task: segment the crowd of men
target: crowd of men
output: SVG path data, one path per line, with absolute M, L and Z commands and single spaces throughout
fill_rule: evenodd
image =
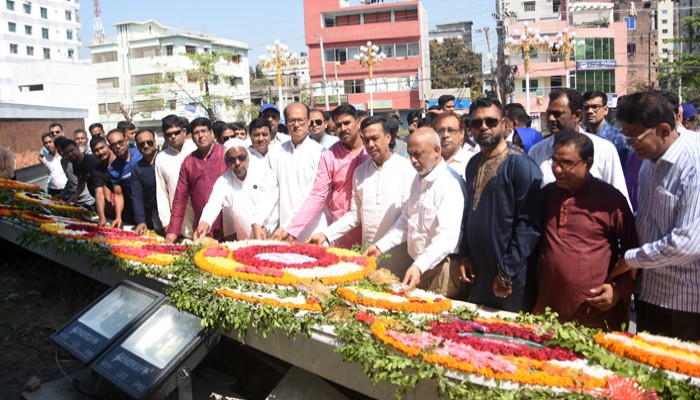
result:
M 87 131 L 77 130 L 72 139 L 64 138 L 61 125 L 55 123 L 41 139 L 45 150 L 40 157 L 49 174 L 48 192 L 97 211 L 100 225 L 133 225 L 138 233 L 152 228 L 172 243 L 186 237 L 200 242 L 206 235 L 218 240 L 273 239 L 350 247 L 360 245 L 383 266 L 401 277 L 406 289 L 420 287 L 457 299 L 509 311 L 557 312 L 561 321 L 573 321 L 603 329 L 619 329 L 629 322 L 631 297 L 634 293 L 638 330 L 700 341 L 700 135 L 694 125 L 697 112 L 669 92 L 642 92 L 620 97 L 617 107 L 618 128 L 607 122 L 607 96 L 603 93 L 560 89 L 550 92 L 546 114 L 547 138 L 531 127 L 530 117 L 520 105 L 479 98 L 463 116 L 454 111 L 454 97 L 445 96 L 425 114 L 409 112 L 407 138 L 397 138 L 400 122 L 394 115 L 369 116 L 346 103 L 328 113 L 294 102 L 281 111 L 273 104 L 265 104 L 248 126 L 198 118 L 190 122 L 173 114 L 162 119 L 163 147 L 159 151 L 156 132 L 126 123 L 105 133 L 101 124 L 92 124 Z

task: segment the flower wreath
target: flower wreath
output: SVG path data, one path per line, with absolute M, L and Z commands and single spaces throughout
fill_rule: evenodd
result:
M 318 302 L 308 300 L 304 295 L 300 295 L 293 297 L 280 297 L 273 293 L 259 292 L 249 292 L 244 293 L 238 290 L 230 288 L 221 288 L 216 291 L 217 294 L 229 297 L 241 301 L 260 304 L 266 304 L 278 308 L 280 307 L 295 310 L 302 310 L 312 312 L 321 312 L 322 308 Z
M 33 193 L 20 191 L 13 194 L 15 198 L 21 200 L 53 209 L 81 214 L 89 213 L 86 209 L 76 206 L 42 193 Z
M 16 190 L 26 190 L 31 191 L 36 190 L 40 190 L 40 186 L 28 184 L 18 181 L 0 178 L 0 188 Z
M 440 313 L 451 309 L 452 305 L 450 300 L 442 296 L 433 293 L 418 289 L 414 289 L 409 292 L 400 293 L 395 291 L 388 292 L 382 292 L 356 287 L 340 287 L 336 289 L 337 294 L 344 300 L 351 303 L 367 307 L 379 308 L 388 310 L 417 313 Z
M 44 214 L 28 211 L 21 213 L 21 217 L 25 220 L 35 222 L 41 224 L 55 223 L 59 222 L 68 223 L 84 223 L 84 221 L 78 219 Z
M 51 223 L 45 223 L 40 226 L 40 231 L 59 236 L 75 239 L 90 240 L 119 241 L 123 240 L 146 241 L 153 241 L 157 240 L 151 237 L 137 234 L 133 232 L 119 230 L 115 228 L 103 227 L 90 223 L 68 222 L 55 222 Z
M 9 205 L 0 204 L 0 216 L 4 217 L 8 217 L 15 214 L 21 213 L 24 210 L 20 208 L 15 206 Z
M 318 278 L 324 285 L 334 285 L 352 282 L 362 279 L 376 268 L 376 263 L 371 259 L 349 250 L 333 248 L 326 248 L 309 244 L 268 241 L 241 241 L 221 244 L 203 249 L 195 255 L 195 264 L 201 269 L 218 276 L 236 278 L 259 283 L 295 286 L 300 283 L 308 283 Z M 290 262 L 280 261 L 278 255 L 289 255 L 302 258 L 300 262 Z
M 450 322 L 434 321 L 428 323 L 426 331 L 404 332 L 395 329 L 392 321 L 377 319 L 371 324 L 371 332 L 382 342 L 411 357 L 421 357 L 424 361 L 485 378 L 512 382 L 520 384 L 585 392 L 592 395 L 623 399 L 629 392 L 639 396 L 644 392 L 634 380 L 617 376 L 612 372 L 601 367 L 588 365 L 573 352 L 556 346 L 551 347 L 545 343 L 553 338 L 551 334 L 538 332 L 536 328 L 502 321 L 478 320 L 471 322 L 456 319 Z
M 658 336 L 646 333 L 633 334 L 621 332 L 597 333 L 594 338 L 596 342 L 608 350 L 620 356 L 632 359 L 644 364 L 693 377 L 700 378 L 700 345 L 671 338 Z
M 185 245 L 177 244 L 155 243 L 135 241 L 121 241 L 110 246 L 110 252 L 115 256 L 124 259 L 145 264 L 163 266 L 167 266 L 172 265 L 177 258 L 183 255 L 187 248 Z

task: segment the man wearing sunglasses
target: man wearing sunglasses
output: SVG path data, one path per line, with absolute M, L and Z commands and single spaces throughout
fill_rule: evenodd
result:
M 159 234 L 163 234 L 163 228 L 160 221 L 156 204 L 156 183 L 154 162 L 158 153 L 155 135 L 151 130 L 145 129 L 140 129 L 135 134 L 135 138 L 136 146 L 142 157 L 133 167 L 132 174 L 132 189 L 131 198 L 133 206 L 135 223 L 136 223 L 135 231 L 140 234 L 144 234 L 148 228 L 154 230 Z
M 63 129 L 62 125 L 58 122 L 54 122 L 49 125 L 49 132 L 54 138 L 60 136 L 64 136 Z M 42 158 L 48 154 L 48 153 L 47 149 L 43 146 L 40 150 L 38 158 L 39 162 L 42 162 Z
M 547 109 L 547 124 L 551 135 L 531 148 L 528 154 L 541 169 L 543 176 L 543 186 L 556 180 L 551 170 L 551 159 L 553 152 L 553 143 L 556 135 L 565 129 L 577 130 L 587 135 L 593 142 L 595 151 L 591 174 L 595 177 L 612 185 L 622 193 L 625 197 L 629 199 L 621 163 L 617 150 L 611 142 L 596 135 L 581 130 L 579 126 L 583 115 L 583 96 L 575 89 L 565 88 L 553 90 L 549 95 L 549 103 Z
M 294 216 L 290 221 L 280 226 L 275 233 L 274 238 L 299 238 L 306 231 L 310 221 L 324 214 L 324 207 L 331 213 L 331 222 L 335 221 L 349 211 L 352 194 L 352 177 L 355 170 L 359 165 L 370 158 L 364 148 L 360 134 L 360 125 L 355 107 L 349 104 L 342 104 L 333 110 L 331 114 L 335 124 L 339 142 L 332 146 L 321 155 L 316 176 L 311 190 Z M 359 227 L 343 235 L 337 242 L 338 246 L 350 249 L 355 244 L 361 243 L 361 231 Z
M 237 138 L 233 138 L 224 143 L 225 157 L 227 168 L 226 172 L 217 179 L 204 209 L 198 226 L 194 235 L 195 243 L 206 236 L 218 215 L 223 214 L 224 237 L 228 240 L 266 239 L 271 231 L 276 228 L 279 216 L 277 210 L 279 191 L 274 177 L 261 162 L 251 166 L 247 143 Z
M 115 218 L 112 224 L 113 228 L 121 228 L 123 223 L 134 224 L 134 216 L 131 192 L 131 177 L 133 168 L 142 157 L 141 153 L 135 148 L 129 147 L 129 143 L 124 133 L 118 129 L 114 129 L 107 133 L 107 141 L 115 157 L 114 161 L 110 164 L 108 169 L 114 190 Z
M 155 160 L 156 198 L 159 218 L 165 231 L 170 223 L 172 206 L 179 177 L 181 166 L 186 156 L 197 150 L 196 146 L 188 136 L 188 124 L 176 115 L 172 114 L 162 118 L 162 130 L 166 146 L 158 155 Z M 187 204 L 180 234 L 186 238 L 192 238 L 194 215 L 191 203 Z
M 171 243 L 175 242 L 182 231 L 182 227 L 188 203 L 191 202 L 194 215 L 192 231 L 198 226 L 202 213 L 212 191 L 215 182 L 226 170 L 223 146 L 215 142 L 211 121 L 207 118 L 201 117 L 192 121 L 188 126 L 197 149 L 193 152 L 186 156 L 181 166 L 177 185 L 173 201 L 171 217 L 166 236 L 166 242 Z M 221 215 L 212 223 L 209 236 L 218 239 L 222 238 Z
M 528 311 L 532 308 L 536 287 L 536 247 L 542 232 L 543 198 L 541 189 L 542 173 L 536 164 L 524 153 L 506 142 L 506 120 L 502 105 L 498 100 L 480 99 L 470 105 L 470 126 L 481 151 L 470 159 L 465 172 L 467 193 L 462 223 L 463 236 L 459 250 L 461 281 L 469 283 L 470 302 L 513 312 Z
M 321 145 L 326 150 L 339 141 L 339 139 L 335 136 L 330 135 L 326 133 L 327 124 L 327 120 L 325 120 L 323 111 L 318 110 L 310 110 L 309 135 L 310 137 Z
M 700 341 L 700 146 L 694 138 L 687 134 L 679 135 L 677 131 L 675 110 L 669 101 L 656 92 L 640 92 L 621 97 L 618 102 L 618 118 L 621 122 L 622 131 L 630 145 L 644 162 L 639 173 L 639 185 L 637 219 L 636 227 L 641 246 L 626 251 L 609 276 L 609 281 L 630 270 L 640 271 L 635 298 L 638 330 L 691 341 Z

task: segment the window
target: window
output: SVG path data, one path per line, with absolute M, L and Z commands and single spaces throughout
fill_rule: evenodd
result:
M 365 93 L 364 80 L 360 79 L 361 80 L 346 80 L 344 81 L 344 85 L 345 93 Z
M 239 83 L 239 78 L 235 77 L 229 77 L 228 80 L 231 87 L 238 87 L 238 85 L 243 83 L 242 78 Z
M 397 44 L 396 47 L 396 57 L 399 58 L 406 58 L 408 54 L 407 45 L 408 44 Z
M 335 53 L 334 49 L 324 49 L 324 54 L 325 62 L 335 62 Z
M 347 51 L 346 47 L 341 49 L 335 49 L 335 53 L 334 60 L 338 62 L 343 62 L 347 61 Z
M 11 32 L 16 32 L 16 23 L 12 22 L 8 22 L 8 31 Z
M 419 45 L 416 41 L 415 43 L 408 43 L 407 45 L 408 55 L 409 57 L 418 56 L 420 55 L 419 49 Z
M 561 0 L 554 0 L 552 3 L 552 9 L 553 13 L 557 13 L 557 15 L 560 11 L 561 4 Z
M 73 31 L 71 30 L 67 30 L 66 32 L 66 36 L 67 40 L 73 40 Z
M 406 21 L 413 21 L 418 20 L 418 14 L 417 10 L 413 9 L 415 10 L 395 11 L 394 16 L 394 20 L 395 22 Z
M 113 77 L 111 78 L 105 78 L 97 79 L 97 89 L 103 89 L 118 88 L 119 86 L 119 78 L 117 77 Z
M 166 55 L 169 56 L 173 56 L 173 52 L 174 48 L 173 45 L 166 45 Z
M 166 72 L 164 75 L 164 81 L 170 83 L 174 83 L 175 81 L 176 76 L 174 72 Z
M 344 26 L 359 25 L 360 23 L 360 15 L 358 14 L 354 15 L 337 16 L 336 19 L 336 26 Z
M 196 55 L 196 47 L 191 45 L 187 45 L 185 46 L 186 54 Z
M 374 13 L 364 14 L 364 23 L 367 24 L 380 23 L 387 22 L 391 22 L 391 12 L 380 12 L 378 13 Z
M 150 47 L 136 48 L 131 50 L 131 54 L 132 58 L 136 59 L 141 58 L 151 58 L 155 56 L 160 56 L 160 52 L 161 48 L 160 46 L 152 46 Z
M 26 14 L 31 14 L 31 4 L 26 3 L 23 5 L 23 9 Z
M 394 58 L 394 46 L 393 44 L 389 44 L 387 45 L 382 45 L 382 53 L 384 53 L 385 54 L 387 58 Z
M 531 79 L 530 82 L 530 92 L 536 92 L 539 87 L 537 79 Z M 522 92 L 526 92 L 526 80 L 522 80 L 521 82 L 521 86 Z
M 324 20 L 324 27 L 332 27 L 336 26 L 336 23 L 335 18 L 331 17 L 325 17 Z
M 591 91 L 601 91 L 607 93 L 615 93 L 615 70 L 611 69 L 612 70 L 588 70 L 582 71 L 580 70 L 576 72 L 576 89 L 582 92 Z
M 67 10 L 65 12 L 65 19 L 69 21 L 72 21 L 72 12 Z
M 186 76 L 187 74 L 187 82 L 190 83 L 196 83 L 197 81 L 197 77 L 195 73 L 191 71 L 187 71 Z
M 26 54 L 29 56 L 33 56 L 34 54 L 34 50 L 33 46 L 26 46 Z
M 663 11 L 662 9 L 662 14 L 664 15 L 668 14 L 668 9 L 664 9 Z
M 24 85 L 18 86 L 20 92 L 42 91 L 44 90 L 43 85 L 44 84 L 37 84 L 33 85 Z
M 176 110 L 177 102 L 176 100 L 168 100 L 168 106 L 169 110 L 174 111 Z
M 32 26 L 28 25 L 25 25 L 25 34 L 30 35 L 32 35 Z
M 41 18 L 46 19 L 48 19 L 48 15 L 47 8 L 43 7 L 41 7 L 40 10 L 40 14 Z
M 10 54 L 17 54 L 18 52 L 18 45 L 16 44 L 10 44 Z
M 662 34 L 668 34 L 668 29 L 662 29 Z
M 50 59 L 51 57 L 50 52 L 50 48 L 43 48 L 43 53 L 44 59 Z
M 74 55 L 74 51 L 73 49 L 69 49 L 68 48 L 67 53 L 68 58 L 72 59 Z
M 661 22 L 663 24 L 668 24 L 668 19 L 662 19 Z
M 49 39 L 49 29 L 47 28 L 42 28 L 42 38 L 45 39 Z
M 627 55 L 630 56 L 634 56 L 636 53 L 636 44 L 634 43 L 628 43 L 627 46 Z
M 157 73 L 153 74 L 149 74 L 137 75 L 132 76 L 132 86 L 142 86 L 156 84 L 161 78 L 161 74 Z
M 6 0 L 6 8 L 11 11 L 15 10 L 14 9 L 14 1 L 10 0 Z
M 582 61 L 585 60 L 615 60 L 614 47 L 614 38 L 584 38 L 585 46 L 585 51 L 576 52 L 576 60 Z
M 560 88 L 563 87 L 563 80 L 566 78 L 563 76 L 552 76 L 550 79 L 552 89 L 556 88 Z
M 92 62 L 93 64 L 109 62 L 113 62 L 117 61 L 117 52 L 115 51 L 111 51 L 113 52 L 108 52 L 92 54 Z
M 535 10 L 535 1 L 527 1 L 523 3 L 525 12 L 534 12 Z
M 625 17 L 624 20 L 627 26 L 627 29 L 630 30 L 635 30 L 636 28 L 636 17 Z

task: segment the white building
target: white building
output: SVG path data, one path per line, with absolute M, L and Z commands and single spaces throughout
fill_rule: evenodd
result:
M 79 16 L 80 6 L 77 0 L 34 0 L 28 1 L 6 0 L 0 7 L 0 103 L 9 103 L 88 110 L 87 122 L 97 119 L 97 103 L 95 92 L 95 78 L 89 63 L 78 59 L 78 49 L 81 45 Z
M 215 111 L 220 119 L 227 121 L 235 119 L 236 105 L 250 102 L 250 92 L 248 47 L 246 43 L 220 38 L 210 34 L 163 26 L 153 19 L 142 22 L 116 23 L 117 37 L 101 41 L 93 41 L 89 46 L 97 82 L 97 94 L 101 122 L 110 128 L 124 118 L 122 111 L 132 114 L 134 123 L 138 126 L 160 126 L 160 119 L 169 114 L 176 114 L 191 119 L 197 116 L 206 116 L 205 110 L 197 105 L 204 91 L 193 74 L 186 72 L 195 68 L 186 54 L 229 52 L 236 54 L 231 59 L 218 61 L 216 65 L 217 74 L 209 86 L 210 94 L 233 98 L 232 104 L 217 104 Z M 162 104 L 156 105 L 158 97 L 164 100 Z
M 473 23 L 470 21 L 464 21 L 460 22 L 456 22 L 437 24 L 436 25 L 435 29 L 429 31 L 429 40 L 435 40 L 439 43 L 441 43 L 447 38 L 455 38 L 462 39 L 465 45 L 468 50 L 473 50 L 472 35 L 472 27 Z
M 657 4 L 657 19 L 658 23 L 656 27 L 658 40 L 658 57 L 660 62 L 673 62 L 673 57 L 674 44 L 672 41 L 674 38 L 674 27 L 675 23 L 674 2 L 670 1 L 659 1 Z

